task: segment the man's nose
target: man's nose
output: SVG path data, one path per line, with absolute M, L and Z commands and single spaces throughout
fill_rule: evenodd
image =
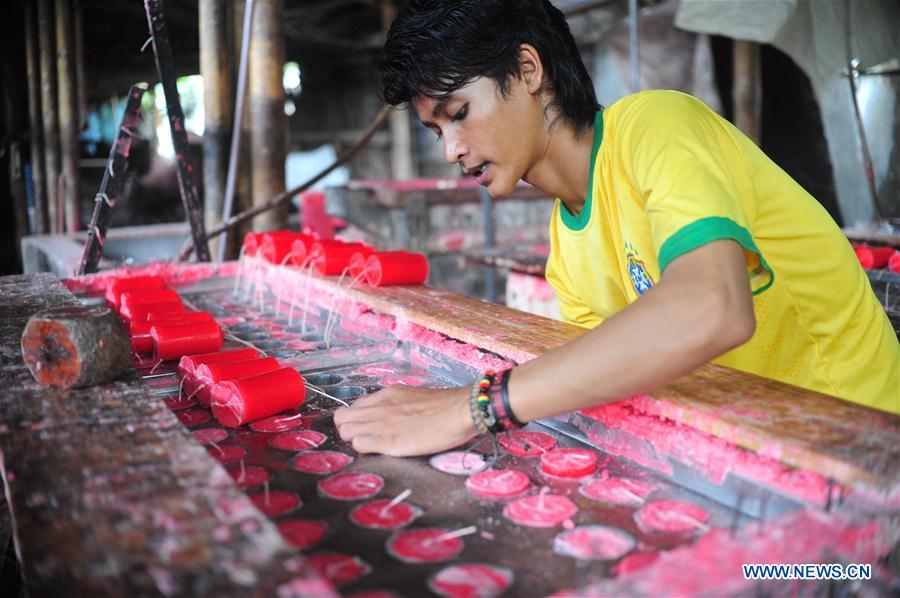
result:
M 445 157 L 448 163 L 453 164 L 458 163 L 467 153 L 467 148 L 461 139 L 457 137 L 447 135 L 445 138 Z

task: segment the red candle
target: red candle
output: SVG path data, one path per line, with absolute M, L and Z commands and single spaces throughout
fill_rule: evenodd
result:
M 217 323 L 213 321 L 184 324 L 155 324 L 151 329 L 154 347 L 154 355 L 156 360 L 172 360 L 187 355 L 217 351 L 221 348 L 223 341 L 223 332 Z
M 139 322 L 146 321 L 147 314 L 152 313 L 182 313 L 186 310 L 180 300 L 178 301 L 168 301 L 147 303 L 130 306 L 124 306 L 118 314 L 128 323 L 135 321 Z
M 303 266 L 306 259 L 309 254 L 309 250 L 312 244 L 315 243 L 314 237 L 310 235 L 305 236 L 309 238 L 295 238 L 291 247 L 291 255 L 290 262 L 295 266 Z
M 887 265 L 891 257 L 895 251 L 892 247 L 886 246 L 875 247 L 866 245 L 854 245 L 854 250 L 863 268 L 868 269 L 878 269 Z
M 194 377 L 196 368 L 205 363 L 224 363 L 236 361 L 242 361 L 259 357 L 261 355 L 257 350 L 250 348 L 245 348 L 241 349 L 237 349 L 192 355 L 188 355 L 181 358 L 178 365 L 178 372 L 180 377 L 184 379 L 184 393 L 189 394 L 194 390 Z
M 256 256 L 260 242 L 263 233 L 250 232 L 245 234 L 242 244 L 244 255 L 249 256 Z
M 153 345 L 150 330 L 155 323 L 177 324 L 185 324 L 198 322 L 213 321 L 214 319 L 209 312 L 184 312 L 180 313 L 152 312 L 147 315 L 147 321 L 142 321 L 131 320 L 129 327 L 131 338 L 132 351 L 140 355 L 152 353 Z
M 891 271 L 896 273 L 900 273 L 900 250 L 893 252 L 888 262 L 888 267 Z
M 273 371 L 242 379 L 222 382 L 213 386 L 211 402 L 213 413 L 220 424 L 227 427 L 234 427 L 290 409 L 297 408 L 303 403 L 305 396 L 305 386 L 300 373 L 291 368 L 282 368 Z
M 275 264 L 281 264 L 287 255 L 291 253 L 293 244 L 297 240 L 312 240 L 312 236 L 290 231 L 275 231 L 272 233 L 266 233 L 262 236 L 259 247 L 258 255 L 270 263 Z
M 106 288 L 105 298 L 114 309 L 118 311 L 120 295 L 125 292 L 152 289 L 161 289 L 167 287 L 161 276 L 134 276 L 132 277 L 115 278 L 109 282 Z
M 119 310 L 131 306 L 148 303 L 176 301 L 180 301 L 180 297 L 176 291 L 166 288 L 162 289 L 149 289 L 138 291 L 129 291 L 121 294 L 119 300 Z
M 349 266 L 351 258 L 358 253 L 365 255 L 371 254 L 374 249 L 362 243 L 345 243 L 338 241 L 320 241 L 313 244 L 310 250 L 315 271 L 321 276 L 339 275 Z
M 385 252 L 371 254 L 366 263 L 367 280 L 370 285 L 374 287 L 396 285 L 421 285 L 426 281 L 429 269 L 427 259 L 424 254 L 405 252 Z
M 194 373 L 194 386 L 199 389 L 195 396 L 200 404 L 206 406 L 210 405 L 211 391 L 214 385 L 223 381 L 240 379 L 279 369 L 281 366 L 275 358 L 269 357 L 261 357 L 242 361 L 219 363 L 205 363 L 197 367 Z

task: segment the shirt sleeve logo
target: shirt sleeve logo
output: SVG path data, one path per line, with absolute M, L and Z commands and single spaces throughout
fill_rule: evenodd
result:
M 643 261 L 637 255 L 637 251 L 629 243 L 625 243 L 625 259 L 631 282 L 634 290 L 639 296 L 643 295 L 653 287 L 654 283 L 652 278 L 647 270 Z

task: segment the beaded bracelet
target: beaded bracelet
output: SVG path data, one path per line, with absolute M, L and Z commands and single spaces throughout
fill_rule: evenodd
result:
M 509 403 L 508 388 L 508 384 L 511 373 L 511 369 L 503 371 L 499 376 L 496 376 L 494 382 L 491 387 L 491 403 L 492 409 L 496 423 L 494 429 L 489 430 L 494 433 L 518 429 L 524 425 L 517 419 L 512 411 Z
M 489 390 L 493 384 L 495 379 L 495 373 L 492 371 L 487 371 L 474 383 L 470 394 L 469 405 L 470 415 L 477 430 L 481 433 L 487 433 L 495 422 L 490 409 L 490 399 Z

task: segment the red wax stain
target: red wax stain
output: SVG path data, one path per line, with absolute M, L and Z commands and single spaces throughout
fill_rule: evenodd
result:
M 296 548 L 302 550 L 307 550 L 318 544 L 324 538 L 328 531 L 328 527 L 326 523 L 318 520 L 300 519 L 290 519 L 277 522 L 276 525 L 279 531 L 286 541 Z
M 384 480 L 378 475 L 366 472 L 353 471 L 349 472 L 343 472 L 323 480 L 318 483 L 319 492 L 324 496 L 340 500 L 358 500 L 370 498 L 380 492 L 384 484 Z
M 196 441 L 203 445 L 222 442 L 228 437 L 228 432 L 220 428 L 206 428 L 192 432 L 192 435 Z
M 501 445 L 509 454 L 517 456 L 533 456 L 540 455 L 556 447 L 557 443 L 555 439 L 551 436 L 542 432 L 526 431 L 519 430 L 511 432 L 507 434 L 500 434 L 498 438 Z
M 302 431 L 284 433 L 272 438 L 269 443 L 274 448 L 290 451 L 297 451 L 314 449 L 321 445 L 327 438 L 324 434 L 310 430 L 300 430 Z
M 273 491 L 266 493 L 267 492 L 252 494 L 249 497 L 259 510 L 270 517 L 276 517 L 294 511 L 302 506 L 302 501 L 296 493 L 284 491 Z
M 334 473 L 347 466 L 353 461 L 353 457 L 344 453 L 333 451 L 305 451 L 297 456 L 293 462 L 294 469 L 301 472 L 319 475 Z
M 615 560 L 630 552 L 635 546 L 635 541 L 632 536 L 618 529 L 600 525 L 579 526 L 570 531 L 563 532 L 557 535 L 554 540 L 554 551 L 560 554 L 584 560 Z
M 382 378 L 379 382 L 379 384 L 384 387 L 395 385 L 416 386 L 420 386 L 428 382 L 426 379 L 414 376 L 393 376 Z
M 357 556 L 336 552 L 328 552 L 315 553 L 306 558 L 306 562 L 317 572 L 333 584 L 338 586 L 350 583 L 369 573 L 372 569 L 370 565 Z
M 461 564 L 444 568 L 429 579 L 428 586 L 434 593 L 447 598 L 491 598 L 501 595 L 511 587 L 513 580 L 513 574 L 510 569 L 493 565 L 481 564 Z
M 271 480 L 272 474 L 262 467 L 252 466 L 248 466 L 243 468 L 237 467 L 231 467 L 226 470 L 227 472 L 237 484 L 241 488 L 250 488 L 262 485 L 266 482 Z
M 174 411 L 183 410 L 194 406 L 197 404 L 196 399 L 184 397 L 166 397 L 164 401 L 168 407 Z
M 201 409 L 190 409 L 182 411 L 176 412 L 176 416 L 185 426 L 192 427 L 205 423 L 211 420 L 212 416 L 209 412 Z
M 248 454 L 247 450 L 241 447 L 235 446 L 229 446 L 209 445 L 206 450 L 215 458 L 223 464 L 227 464 L 234 463 L 246 458 Z
M 592 474 L 596 470 L 597 460 L 597 454 L 591 450 L 576 448 L 555 448 L 543 454 L 541 458 L 541 467 L 544 472 L 555 476 L 572 478 L 581 477 Z
M 297 413 L 290 413 L 273 416 L 250 423 L 250 429 L 256 432 L 269 433 L 278 433 L 287 431 L 302 427 L 306 427 L 308 418 L 304 418 Z
M 429 462 L 432 467 L 445 473 L 456 475 L 468 475 L 481 471 L 486 467 L 486 463 L 483 457 L 479 454 L 474 452 L 458 451 L 452 451 L 433 456 Z
M 464 549 L 464 542 L 458 537 L 444 538 L 450 531 L 442 528 L 423 528 L 394 533 L 389 539 L 386 546 L 388 553 L 399 560 L 409 563 L 430 563 L 446 561 L 455 557 Z
M 559 525 L 577 513 L 578 508 L 571 500 L 564 496 L 544 493 L 520 498 L 506 505 L 503 512 L 504 516 L 519 525 L 530 527 L 553 527 Z
M 649 483 L 629 478 L 610 478 L 594 480 L 586 484 L 580 488 L 580 493 L 587 498 L 600 502 L 621 505 L 641 505 L 648 495 L 657 488 Z
M 710 515 L 707 511 L 697 506 L 687 502 L 675 500 L 667 500 L 649 503 L 636 512 L 634 516 L 636 522 L 641 529 L 646 532 L 675 533 L 683 533 L 703 528 Z
M 377 377 L 395 374 L 397 371 L 395 367 L 389 365 L 375 364 L 360 367 L 355 370 L 354 374 L 359 375 Z
M 488 498 L 506 498 L 520 494 L 526 491 L 531 485 L 529 477 L 524 473 L 518 470 L 501 470 L 491 469 L 474 474 L 466 480 L 466 487 L 476 495 Z
M 612 570 L 618 575 L 624 575 L 641 569 L 652 563 L 659 557 L 659 553 L 653 552 L 638 552 L 629 555 L 623 558 L 619 562 Z
M 360 527 L 378 529 L 397 529 L 406 526 L 422 513 L 421 509 L 402 502 L 390 506 L 390 500 L 375 500 L 355 507 L 349 514 L 350 520 Z

